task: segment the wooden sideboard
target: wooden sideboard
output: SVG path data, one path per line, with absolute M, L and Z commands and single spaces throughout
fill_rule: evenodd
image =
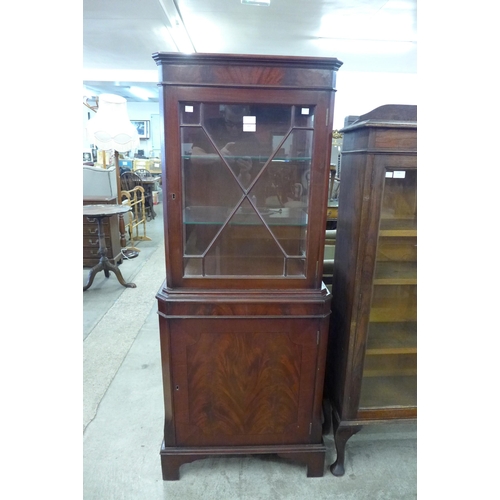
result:
M 94 267 L 99 261 L 99 246 L 98 229 L 96 220 L 83 216 L 83 267 Z M 118 215 L 104 219 L 103 223 L 106 239 L 106 243 L 108 258 L 115 265 L 122 263 Z M 83 205 L 108 204 L 117 204 L 117 197 L 96 196 L 83 198 Z

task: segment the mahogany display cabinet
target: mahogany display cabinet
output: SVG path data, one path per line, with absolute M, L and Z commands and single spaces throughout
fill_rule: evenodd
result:
M 330 470 L 339 477 L 344 474 L 345 449 L 347 440 L 365 424 L 416 418 L 417 411 L 417 106 L 401 105 L 386 105 L 375 109 L 341 131 L 343 135 L 342 169 L 332 287 L 332 312 L 325 385 L 327 416 L 332 416 L 337 458 Z
M 212 455 L 276 454 L 306 464 L 308 476 L 323 476 L 325 449 L 322 437 L 322 403 L 331 295 L 322 282 L 322 273 L 330 152 L 336 72 L 342 63 L 334 58 L 273 57 L 245 55 L 157 53 L 152 56 L 159 67 L 165 231 L 166 279 L 157 295 L 163 375 L 165 417 L 164 438 L 160 453 L 164 480 L 179 479 L 181 464 Z

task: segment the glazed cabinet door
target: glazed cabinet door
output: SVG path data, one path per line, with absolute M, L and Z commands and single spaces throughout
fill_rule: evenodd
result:
M 316 272 L 320 249 L 319 241 L 324 237 L 324 208 L 315 201 L 324 198 L 328 175 L 326 152 L 321 146 L 326 139 L 325 121 L 330 104 L 328 95 L 317 93 L 274 93 L 269 91 L 265 94 L 249 91 L 243 96 L 240 92 L 227 90 L 222 99 L 220 93 L 205 91 L 202 97 L 193 98 L 188 88 L 169 92 L 169 110 L 177 109 L 177 114 L 171 111 L 168 123 L 173 132 L 168 138 L 180 147 L 170 149 L 168 165 L 180 165 L 178 170 L 173 167 L 167 171 L 169 232 L 169 254 L 172 260 L 171 272 L 166 274 L 172 287 L 212 288 L 222 286 L 229 288 L 269 288 L 279 283 L 279 288 L 319 288 L 320 278 Z M 180 235 L 178 240 L 172 233 Z
M 324 363 L 319 355 L 320 320 L 256 319 L 173 319 L 168 322 L 170 352 L 171 396 L 174 410 L 173 433 L 171 446 L 211 446 L 289 444 L 310 442 L 321 426 L 317 394 L 319 372 L 318 363 Z
M 416 168 L 404 168 L 392 167 L 382 169 L 383 181 L 380 210 L 380 215 L 370 312 L 369 317 L 359 408 L 361 413 L 365 410 L 383 408 L 417 407 L 417 172 Z

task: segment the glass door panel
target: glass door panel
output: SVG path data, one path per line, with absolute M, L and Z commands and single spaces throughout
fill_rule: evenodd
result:
M 181 103 L 180 121 L 183 193 L 183 232 L 184 276 L 242 276 L 305 277 L 309 196 L 309 183 L 312 161 L 314 106 L 264 105 L 233 105 L 221 103 Z
M 285 255 L 282 249 L 267 227 L 265 223 L 247 199 L 242 204 L 231 217 L 210 249 L 206 257 L 208 262 L 214 264 L 205 270 L 206 276 L 215 275 L 238 276 L 248 275 L 285 275 Z
M 365 361 L 361 390 L 360 409 L 409 406 L 417 406 L 417 188 L 417 170 L 387 170 L 385 178 L 377 250 Z

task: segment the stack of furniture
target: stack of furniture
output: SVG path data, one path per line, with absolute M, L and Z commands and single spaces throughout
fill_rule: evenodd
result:
M 416 418 L 417 412 L 417 135 L 417 106 L 388 105 L 377 108 L 343 129 L 342 176 L 340 192 L 332 286 L 332 313 L 325 387 L 327 415 L 332 414 L 337 458 L 330 471 L 337 476 L 344 474 L 345 447 L 348 439 L 365 424 Z
M 133 161 L 133 169 L 134 171 L 140 169 L 145 169 L 149 171 L 152 163 L 151 160 L 144 158 L 135 158 Z
M 152 174 L 157 175 L 161 174 L 161 160 L 158 158 L 150 158 L 149 170 Z
M 93 166 L 83 165 L 83 205 L 101 205 L 99 204 L 112 205 L 117 204 L 117 189 L 115 167 L 105 169 Z M 99 248 L 98 227 L 96 218 L 83 216 L 83 267 L 94 267 L 100 261 Z M 103 220 L 103 227 L 104 231 L 108 257 L 112 264 L 116 265 L 122 262 L 119 216 L 115 215 Z
M 160 453 L 164 480 L 178 479 L 180 465 L 211 455 L 276 454 L 306 464 L 308 476 L 323 476 L 325 451 L 322 435 L 322 399 L 331 295 L 322 280 L 335 76 L 341 63 L 333 58 L 246 56 L 156 53 L 154 57 L 160 70 L 160 107 L 164 126 L 163 168 L 166 280 L 157 295 L 159 316 L 165 411 L 164 440 Z M 245 144 L 229 153 L 213 130 L 235 130 Z M 206 157 L 193 155 L 180 145 L 193 144 L 201 138 L 209 150 Z M 246 109 L 241 123 L 222 118 L 220 112 L 239 106 Z M 219 121 L 218 129 L 210 128 L 211 119 Z M 240 166 L 253 165 L 249 171 Z

